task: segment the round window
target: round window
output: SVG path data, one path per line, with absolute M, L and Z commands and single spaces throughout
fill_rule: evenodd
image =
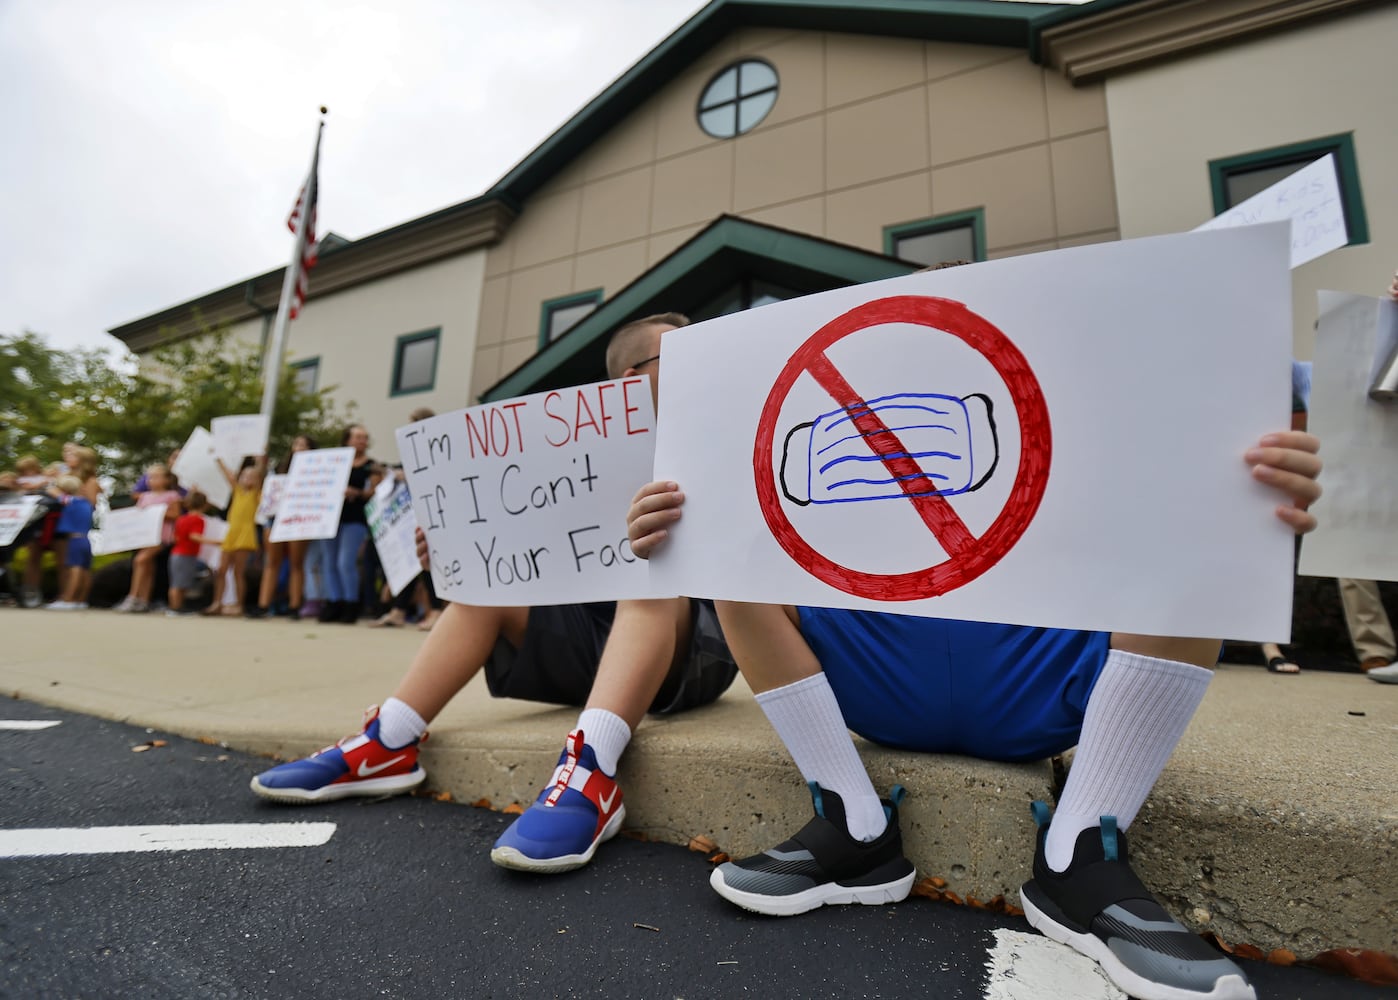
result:
M 762 121 L 774 106 L 778 93 L 778 75 L 770 64 L 760 60 L 745 60 L 729 66 L 715 75 L 702 92 L 697 109 L 698 122 L 705 133 L 718 138 L 728 138 L 748 132 Z

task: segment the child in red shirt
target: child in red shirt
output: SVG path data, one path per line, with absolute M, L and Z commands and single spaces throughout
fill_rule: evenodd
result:
M 197 577 L 200 546 L 210 541 L 204 537 L 205 521 L 203 514 L 208 504 L 206 496 L 200 490 L 193 490 L 183 500 L 185 512 L 176 519 L 174 529 L 174 542 L 168 562 L 169 583 L 167 616 L 182 616 L 188 613 L 183 610 L 184 592 L 192 588 Z

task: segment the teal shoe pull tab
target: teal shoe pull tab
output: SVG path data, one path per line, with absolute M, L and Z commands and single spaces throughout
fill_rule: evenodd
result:
M 816 815 L 824 818 L 822 790 L 816 781 L 808 782 L 808 787 L 812 795 Z
M 907 789 L 899 783 L 890 788 L 889 799 L 895 807 L 901 806 L 902 801 L 907 797 Z
M 1036 823 L 1039 828 L 1045 827 L 1049 824 L 1051 817 L 1051 813 L 1047 804 L 1040 800 L 1035 800 L 1031 802 L 1031 812 Z
M 1104 853 L 1104 859 L 1108 861 L 1119 861 L 1118 852 L 1117 823 L 1115 816 L 1105 815 L 1100 817 L 1100 824 L 1101 836 Z

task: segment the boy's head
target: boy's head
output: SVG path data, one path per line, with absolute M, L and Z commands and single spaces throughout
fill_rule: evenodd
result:
M 42 466 L 38 458 L 33 455 L 25 455 L 16 460 L 16 473 L 21 476 L 32 476 L 42 474 Z
M 0 491 L 7 492 L 16 492 L 19 488 L 17 472 L 7 470 L 5 471 L 0 471 Z
M 198 513 L 202 512 L 207 508 L 208 502 L 206 495 L 196 489 L 189 492 L 184 499 L 184 505 L 187 512 Z
M 77 476 L 70 474 L 60 475 L 56 480 L 55 484 L 60 491 L 67 495 L 76 495 L 81 491 L 82 485 L 82 481 Z
M 607 347 L 606 360 L 608 376 L 614 379 L 640 374 L 644 368 L 650 380 L 653 398 L 658 398 L 658 365 L 661 335 L 670 330 L 689 325 L 690 321 L 685 315 L 673 311 L 651 315 L 629 322 L 614 332 Z

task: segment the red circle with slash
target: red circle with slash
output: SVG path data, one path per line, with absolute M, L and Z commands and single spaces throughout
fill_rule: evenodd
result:
M 766 400 L 756 434 L 753 462 L 759 504 L 770 531 L 785 551 L 809 573 L 842 592 L 875 601 L 912 601 L 941 595 L 967 584 L 991 568 L 1013 548 L 1036 514 L 1047 487 L 1051 457 L 1051 425 L 1041 387 L 1022 353 L 997 327 L 959 302 L 928 296 L 894 296 L 867 302 L 833 319 L 809 338 L 790 358 L 778 376 Z M 998 517 L 979 538 L 972 534 L 943 495 L 920 495 L 907 498 L 948 556 L 944 561 L 923 569 L 893 574 L 870 573 L 843 566 L 814 549 L 797 531 L 783 509 L 773 470 L 773 457 L 779 412 L 799 375 L 810 374 L 844 409 L 865 411 L 852 419 L 876 453 L 883 457 L 883 464 L 909 491 L 920 469 L 896 437 L 849 384 L 825 353 L 836 342 L 871 327 L 896 323 L 917 325 L 956 337 L 983 356 L 1006 384 L 1020 425 L 1020 460 L 1010 495 Z

